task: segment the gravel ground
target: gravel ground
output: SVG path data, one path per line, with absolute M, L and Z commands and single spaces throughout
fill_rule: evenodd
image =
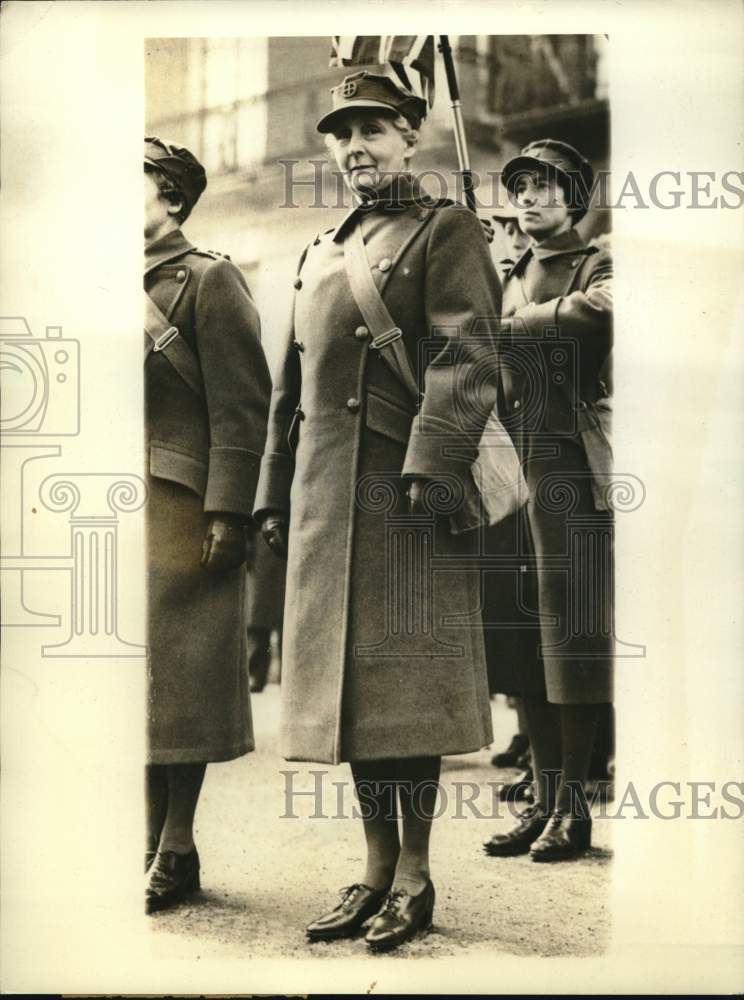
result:
M 209 766 L 197 817 L 196 837 L 202 864 L 202 892 L 180 907 L 151 916 L 155 949 L 162 957 L 284 958 L 364 957 L 364 938 L 308 945 L 302 932 L 306 923 L 336 903 L 339 888 L 362 878 L 364 847 L 361 821 L 349 817 L 353 803 L 348 767 L 285 763 L 277 753 L 279 688 L 272 683 L 252 700 L 258 751 L 231 763 Z M 394 952 L 398 958 L 467 956 L 483 949 L 519 956 L 586 956 L 599 954 L 607 947 L 610 934 L 608 896 L 611 857 L 608 820 L 595 820 L 592 851 L 576 862 L 537 865 L 527 857 L 494 860 L 483 853 L 481 843 L 499 829 L 507 829 L 513 821 L 503 804 L 495 815 L 489 783 L 507 779 L 515 772 L 497 771 L 490 766 L 491 749 L 444 760 L 442 778 L 442 817 L 435 823 L 432 840 L 432 876 L 437 894 L 433 931 Z M 505 747 L 512 733 L 515 715 L 500 701 L 493 703 L 495 749 Z M 317 779 L 309 772 L 321 770 L 322 819 L 312 817 L 317 801 L 313 796 L 295 797 L 292 808 L 297 818 L 287 818 L 286 782 L 291 781 L 294 792 L 312 790 Z M 474 793 L 481 816 L 474 815 L 461 801 Z

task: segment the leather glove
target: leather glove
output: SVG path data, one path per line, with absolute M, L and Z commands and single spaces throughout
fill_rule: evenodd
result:
M 285 515 L 277 511 L 269 511 L 262 519 L 260 527 L 263 536 L 270 549 L 279 557 L 286 559 L 288 552 L 288 519 Z
M 409 482 L 406 492 L 409 500 L 409 510 L 411 514 L 419 514 L 427 512 L 423 502 L 423 496 L 428 480 L 424 479 L 414 479 Z
M 493 225 L 489 219 L 479 218 L 479 220 L 483 228 L 488 244 L 492 244 L 495 236 L 495 233 Z
M 245 562 L 246 554 L 244 523 L 242 518 L 227 513 L 212 516 L 202 547 L 201 566 L 209 572 L 224 572 L 235 569 Z

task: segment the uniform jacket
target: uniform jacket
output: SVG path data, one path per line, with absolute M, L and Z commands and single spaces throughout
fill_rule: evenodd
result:
M 266 416 L 271 387 L 267 364 L 261 347 L 259 317 L 241 272 L 226 257 L 195 249 L 178 229 L 149 246 L 145 256 L 145 289 L 199 359 L 205 390 L 205 400 L 196 395 L 169 362 L 164 351 L 154 353 L 146 339 L 146 423 L 150 474 L 186 486 L 202 498 L 205 512 L 227 512 L 250 518 L 266 433 Z
M 256 509 L 276 509 L 290 513 L 283 672 L 282 747 L 286 758 L 329 762 L 467 752 L 491 741 L 490 715 L 479 609 L 478 572 L 451 566 L 451 556 L 468 557 L 472 535 L 452 536 L 447 516 L 412 521 L 406 513 L 403 476 L 432 477 L 446 484 L 436 501 L 444 514 L 460 504 L 489 408 L 477 397 L 478 371 L 493 370 L 501 291 L 480 224 L 473 214 L 460 206 L 408 201 L 401 209 L 353 210 L 337 229 L 316 237 L 303 256 L 296 287 L 292 323 L 272 397 L 267 443 L 256 500 Z M 418 416 L 404 388 L 369 343 L 369 334 L 351 293 L 344 266 L 343 239 L 348 227 L 361 225 L 373 277 L 393 319 L 402 330 L 423 396 Z M 479 344 L 464 343 L 478 317 Z
M 246 663 L 245 568 L 210 574 L 200 566 L 201 548 L 212 513 L 222 512 L 250 518 L 266 431 L 270 381 L 261 343 L 258 315 L 240 271 L 224 257 L 196 249 L 176 230 L 146 249 L 145 289 L 199 361 L 205 397 L 192 390 L 168 359 L 167 350 L 152 352 L 147 337 L 145 364 L 146 433 L 150 490 L 147 505 L 148 570 L 148 759 L 156 765 L 233 759 L 254 747 Z
M 511 345 L 502 355 L 503 409 L 507 420 L 518 418 L 520 426 L 530 432 L 576 435 L 582 441 L 595 481 L 597 505 L 604 506 L 604 488 L 612 466 L 610 435 L 611 428 L 612 266 L 610 251 L 585 244 L 580 235 L 573 229 L 527 249 L 511 271 L 504 285 L 504 317 L 510 319 Z

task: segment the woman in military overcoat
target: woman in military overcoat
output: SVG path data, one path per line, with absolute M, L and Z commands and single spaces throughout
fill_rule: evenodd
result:
M 152 138 L 145 141 L 145 312 L 146 320 L 145 391 L 148 476 L 147 531 L 148 585 L 148 825 L 146 909 L 150 912 L 173 905 L 199 885 L 199 858 L 193 840 L 193 821 L 207 762 L 232 760 L 253 749 L 246 657 L 244 599 L 246 552 L 253 546 L 252 509 L 266 429 L 271 383 L 260 340 L 259 316 L 240 271 L 222 255 L 196 249 L 179 229 L 207 184 L 202 166 L 187 149 Z
M 318 123 L 354 197 L 355 205 L 337 228 L 317 236 L 303 254 L 295 288 L 292 326 L 272 397 L 268 436 L 256 501 L 256 514 L 271 545 L 283 551 L 288 521 L 288 561 L 282 691 L 281 749 L 289 760 L 351 764 L 358 795 L 366 808 L 367 867 L 362 880 L 345 891 L 340 905 L 307 927 L 311 940 L 351 935 L 377 913 L 366 940 L 374 951 L 394 947 L 431 921 L 435 893 L 429 877 L 428 840 L 441 756 L 477 750 L 490 742 L 492 734 L 480 615 L 479 579 L 472 557 L 475 541 L 467 511 L 475 489 L 470 469 L 488 412 L 476 388 L 493 377 L 501 291 L 480 222 L 461 205 L 435 203 L 419 191 L 409 171 L 425 102 L 400 91 L 387 78 L 363 72 L 349 77 L 333 92 L 334 108 Z M 350 286 L 345 255 L 361 230 L 366 270 L 382 298 L 418 375 L 419 408 L 388 351 L 377 348 Z M 390 801 L 397 783 L 403 819 L 402 846 Z
M 610 402 L 610 355 L 612 339 L 611 257 L 608 250 L 587 245 L 573 226 L 585 215 L 593 178 L 592 166 L 572 146 L 552 139 L 531 143 L 504 167 L 502 177 L 517 206 L 520 226 L 534 241 L 516 263 L 505 282 L 503 336 L 510 346 L 502 350 L 501 363 L 505 417 L 520 438 L 524 474 L 530 493 L 528 512 L 537 561 L 544 676 L 537 685 L 532 674 L 525 675 L 524 704 L 537 784 L 537 800 L 509 833 L 494 836 L 485 846 L 489 855 L 502 856 L 530 852 L 536 862 L 568 859 L 589 846 L 591 823 L 583 793 L 598 721 L 612 699 L 613 615 L 613 522 L 610 499 L 612 458 L 609 434 Z

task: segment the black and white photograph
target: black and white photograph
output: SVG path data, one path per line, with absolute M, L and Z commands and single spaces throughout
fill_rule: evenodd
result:
M 741 829 L 744 807 L 741 652 L 742 213 L 742 8 L 726 0 L 688 3 L 413 4 L 186 3 L 7 3 L 0 14 L 3 91 L 2 386 L 3 993 L 244 994 L 736 993 L 744 982 Z

